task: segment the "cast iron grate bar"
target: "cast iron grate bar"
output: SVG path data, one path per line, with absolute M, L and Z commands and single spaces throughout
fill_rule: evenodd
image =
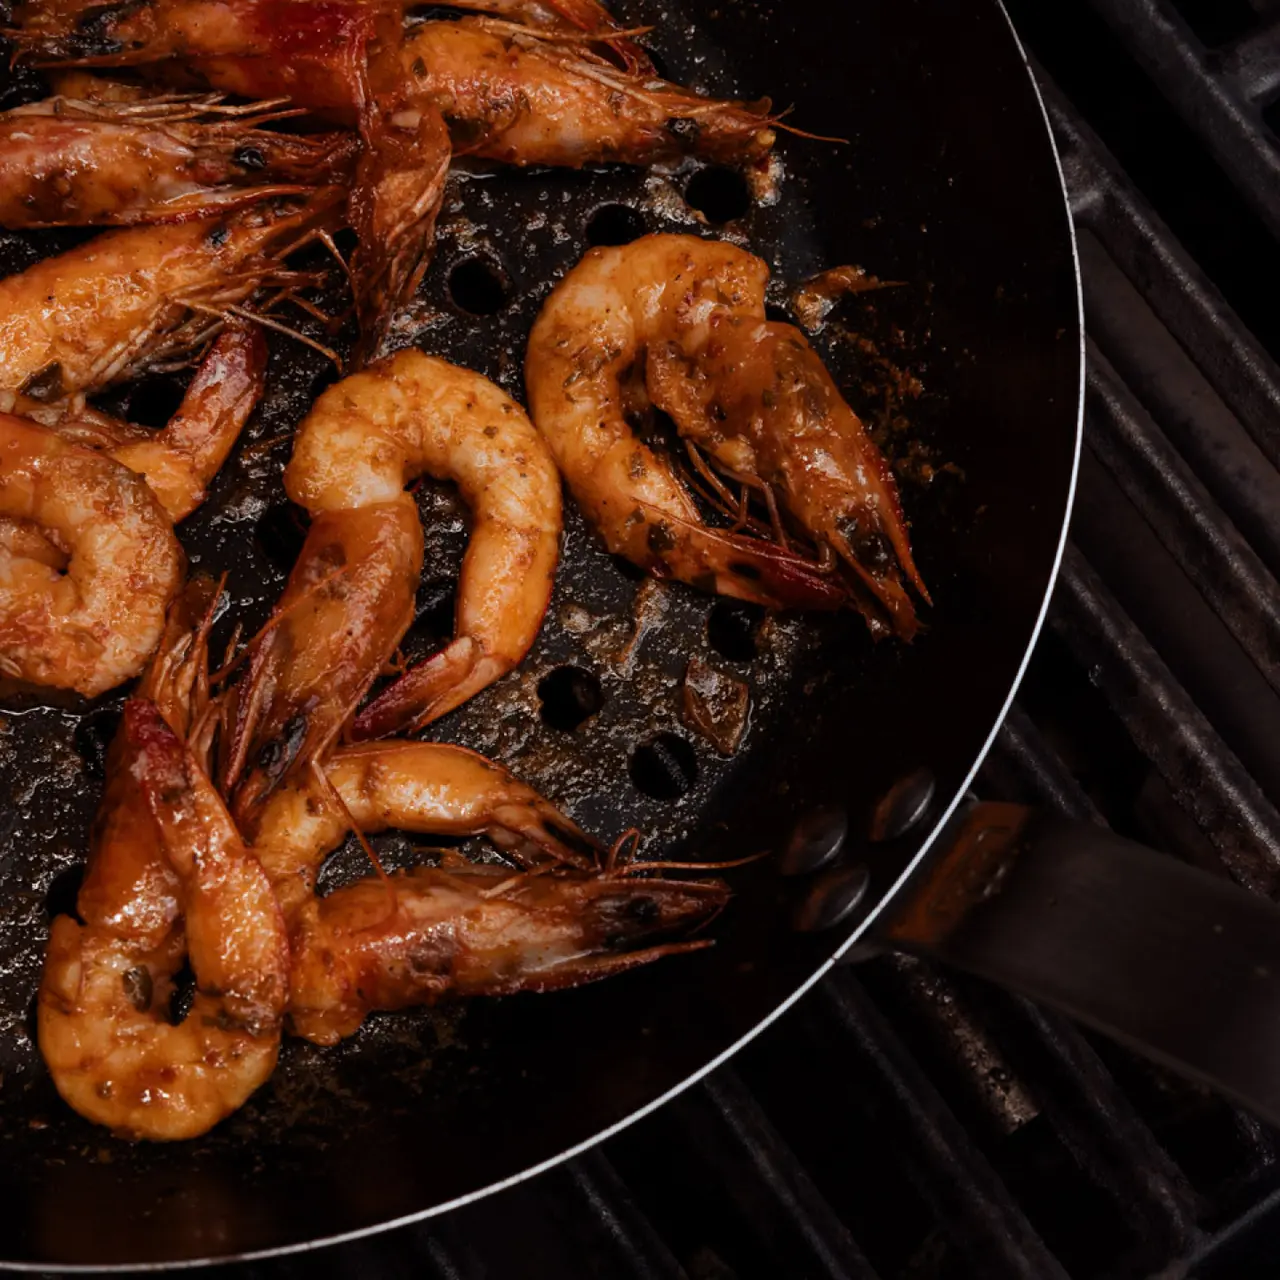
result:
M 1280 815 L 1173 677 L 1150 643 L 1125 614 L 1078 550 L 1069 546 L 1050 614 L 1050 626 L 1067 644 L 1108 697 L 1134 741 L 1155 766 L 1171 790 L 1218 849 L 1225 864 L 1243 884 L 1273 897 L 1280 893 Z
M 1101 353 L 1090 343 L 1087 404 L 1090 446 L 1109 471 L 1272 688 L 1280 691 L 1280 593 L 1272 576 L 1226 517 Z
M 686 1274 L 652 1225 L 639 1210 L 627 1187 L 610 1162 L 598 1149 L 570 1161 L 564 1168 L 563 1176 L 578 1195 L 585 1220 L 594 1220 L 597 1235 L 607 1248 L 611 1276 L 633 1280 L 687 1280 Z
M 661 1114 L 655 1129 L 668 1144 L 672 1159 L 681 1160 L 682 1188 L 701 1187 L 719 1207 L 719 1237 L 713 1232 L 702 1243 L 700 1252 L 721 1258 L 727 1274 L 738 1275 L 738 1266 L 754 1266 L 749 1275 L 789 1273 L 807 1280 L 875 1280 L 875 1272 L 841 1219 L 810 1178 L 803 1165 L 734 1068 L 725 1066 L 698 1086 L 675 1098 Z
M 1167 0 L 1092 0 L 1093 4 L 1163 94 L 1193 130 L 1265 224 L 1280 237 L 1280 152 L 1257 104 L 1246 97 L 1237 80 L 1214 74 L 1213 64 L 1217 62 Z
M 1280 370 L 1212 283 L 1124 175 L 1114 159 L 1042 72 L 1038 72 L 1056 138 L 1077 225 L 1094 234 L 1168 330 L 1179 342 L 1276 469 L 1280 467 Z M 1242 473 L 1255 461 L 1241 452 L 1236 460 Z
M 814 1031 L 820 1042 L 834 1033 L 843 1046 L 842 1056 L 859 1067 L 857 1086 L 851 1081 L 851 1102 L 871 1112 L 880 1123 L 881 1137 L 932 1210 L 943 1231 L 972 1269 L 969 1274 L 1046 1280 L 1067 1275 L 1014 1200 L 1007 1187 L 851 972 L 839 969 L 819 985 L 817 997 L 800 1008 L 798 1016 L 819 1024 Z

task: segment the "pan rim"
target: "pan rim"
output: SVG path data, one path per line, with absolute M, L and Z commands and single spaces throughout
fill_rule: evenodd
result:
M 449 1213 L 515 1186 L 592 1149 L 653 1112 L 719 1068 L 809 993 L 869 931 L 923 864 L 957 808 L 962 803 L 1004 723 L 1041 634 L 1064 557 L 1076 493 L 1083 440 L 1086 360 L 1084 304 L 1077 235 L 1061 158 L 1039 82 L 1003 0 L 994 0 L 1011 36 L 1039 108 L 1066 215 L 1075 292 L 1078 345 L 1075 440 L 1060 533 L 1038 611 L 1008 691 L 989 732 L 952 797 L 899 875 L 853 930 L 811 974 L 732 1044 L 663 1092 L 609 1126 L 559 1152 L 502 1179 L 427 1208 L 342 1233 L 249 1251 L 185 1259 L 134 1263 L 93 1264 L 0 1260 L 0 1267 L 19 1273 L 68 1274 L 136 1274 L 183 1270 L 284 1258 L 361 1240 Z

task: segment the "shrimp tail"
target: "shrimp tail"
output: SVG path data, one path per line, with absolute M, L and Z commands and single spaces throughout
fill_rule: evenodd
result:
M 284 594 L 265 630 L 252 642 L 248 675 L 236 689 L 232 728 L 223 769 L 223 788 L 233 795 L 232 810 L 244 829 L 252 832 L 260 808 L 288 774 L 307 770 L 333 742 L 412 621 L 414 592 L 422 563 L 423 537 L 416 506 L 408 499 L 347 511 L 323 512 L 314 519 Z
M 237 319 L 218 336 L 202 361 L 174 418 L 152 438 L 119 446 L 112 452 L 116 460 L 143 475 L 175 523 L 191 513 L 205 498 L 205 486 L 218 471 L 261 398 L 265 385 L 267 347 L 259 328 Z
M 458 706 L 503 674 L 508 665 L 485 657 L 479 644 L 470 636 L 461 636 L 440 651 L 410 669 L 373 699 L 356 717 L 352 725 L 352 737 L 356 740 L 385 737 L 392 734 L 415 732 Z

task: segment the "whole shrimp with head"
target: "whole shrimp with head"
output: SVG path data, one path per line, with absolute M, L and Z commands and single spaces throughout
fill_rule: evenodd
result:
M 734 245 L 682 235 L 651 235 L 622 247 L 592 249 L 552 292 L 533 327 L 525 363 L 530 409 L 576 499 L 611 549 L 658 575 L 777 608 L 860 608 L 874 634 L 914 635 L 920 625 L 903 579 L 929 600 L 912 555 L 894 481 L 883 458 L 799 329 L 765 318 L 766 263 Z M 670 415 L 684 444 L 691 475 L 715 504 L 773 539 L 709 528 L 669 460 L 640 439 L 633 428 L 653 406 Z M 749 496 L 758 494 L 768 519 L 750 516 Z M 796 543 L 814 548 L 803 556 Z
M 347 134 L 309 136 L 266 130 L 266 123 L 298 113 L 269 102 L 233 108 L 214 95 L 165 95 L 124 102 L 97 102 L 58 96 L 0 113 L 0 226 L 19 228 L 76 225 L 118 226 L 179 221 L 216 215 L 272 197 L 304 195 L 312 188 L 342 181 L 354 163 L 354 146 Z
M 550 596 L 561 527 L 560 480 L 546 446 L 518 405 L 487 378 L 410 349 L 335 384 L 320 397 L 298 430 L 284 485 L 290 497 L 311 512 L 311 528 L 272 621 L 253 646 L 248 676 L 238 687 L 226 786 L 236 788 L 232 810 L 253 835 L 258 807 L 289 772 L 300 778 L 315 769 L 411 624 L 424 540 L 416 503 L 404 486 L 422 474 L 455 481 L 472 514 L 472 527 L 457 594 L 455 639 L 391 686 L 357 723 L 365 736 L 426 723 L 460 704 L 518 664 L 535 638 Z
M 428 1005 L 446 996 L 469 997 L 552 991 L 582 985 L 673 955 L 705 948 L 710 940 L 655 941 L 659 937 L 706 923 L 724 907 L 730 894 L 722 880 L 640 879 L 616 872 L 515 873 L 496 866 L 421 868 L 381 880 L 370 878 L 304 903 L 292 933 L 290 1024 L 296 1033 L 319 1044 L 332 1044 L 356 1031 L 369 1012 Z
M 150 364 L 189 355 L 263 290 L 287 291 L 312 280 L 289 269 L 283 258 L 315 234 L 322 234 L 339 193 L 327 187 L 307 201 L 270 201 L 220 217 L 197 219 L 179 224 L 108 231 L 82 245 L 0 281 L 0 392 L 21 394 L 43 403 L 94 392 L 143 370 Z
M 240 1106 L 269 1076 L 275 1065 L 287 995 L 289 953 L 283 919 L 264 872 L 242 842 L 196 755 L 178 734 L 191 720 L 186 699 L 202 682 L 182 674 L 203 661 L 203 639 L 174 627 L 140 696 L 130 699 L 109 756 L 107 789 L 94 828 L 88 870 L 76 904 L 81 921 L 61 915 L 53 923 L 38 1000 L 38 1042 L 60 1095 L 82 1115 L 127 1137 L 170 1140 L 197 1137 Z M 184 957 L 189 957 L 197 985 L 192 1008 L 176 1026 L 169 1018 L 170 998 Z

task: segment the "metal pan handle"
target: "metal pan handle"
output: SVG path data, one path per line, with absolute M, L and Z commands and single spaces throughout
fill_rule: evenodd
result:
M 1051 817 L 1014 805 L 978 804 L 968 814 L 946 853 L 881 936 L 895 948 L 931 955 L 1049 1005 L 1226 1094 L 1274 1124 L 1280 1124 L 1280 907 L 1231 883 L 1089 825 Z

